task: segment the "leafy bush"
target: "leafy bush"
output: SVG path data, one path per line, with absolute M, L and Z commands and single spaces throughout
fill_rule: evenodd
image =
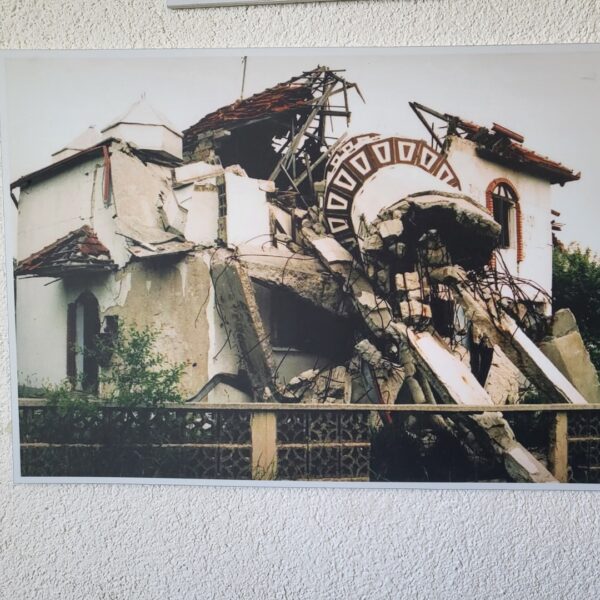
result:
M 76 407 L 80 407 L 84 408 L 89 405 L 93 398 L 86 394 L 80 392 L 74 391 L 70 380 L 66 379 L 57 385 L 48 385 L 44 386 L 44 395 L 49 405 L 59 408 L 61 412 L 69 408 Z
M 596 369 L 600 369 L 600 262 L 598 258 L 589 248 L 584 250 L 575 244 L 565 248 L 555 248 L 553 254 L 553 307 L 555 311 L 562 308 L 570 308 L 577 320 L 580 331 Z
M 169 362 L 166 356 L 156 350 L 155 346 L 159 332 L 149 327 L 138 329 L 133 326 L 123 327 L 116 338 L 109 343 L 99 340 L 97 352 L 104 354 L 112 354 L 111 367 L 101 371 L 100 379 L 107 391 L 106 400 L 117 405 L 132 407 L 137 406 L 145 406 L 160 407 L 167 403 L 180 403 L 184 400 L 179 390 L 180 381 L 186 366 L 185 362 L 177 364 Z
M 86 350 L 105 360 L 108 356 L 110 366 L 100 372 L 100 381 L 105 385 L 103 397 L 104 402 L 126 407 L 161 407 L 168 403 L 182 403 L 184 399 L 179 390 L 181 378 L 186 366 L 185 363 L 173 364 L 161 353 L 154 349 L 159 332 L 149 327 L 138 329 L 133 326 L 125 326 L 115 338 L 108 340 L 99 337 L 94 350 Z M 48 400 L 48 404 L 57 408 L 57 414 L 77 412 L 83 415 L 92 413 L 99 398 L 74 390 L 73 382 L 66 379 L 58 385 L 46 385 L 43 389 L 43 396 Z

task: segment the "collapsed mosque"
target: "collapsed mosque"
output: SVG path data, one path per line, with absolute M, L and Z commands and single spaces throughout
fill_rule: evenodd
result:
M 455 477 L 470 470 L 511 481 L 554 482 L 547 464 L 523 443 L 500 409 L 535 396 L 547 402 L 583 404 L 600 402 L 599 381 L 570 311 L 551 312 L 553 230 L 558 229 L 550 203 L 551 185 L 576 181 L 580 174 L 523 146 L 524 137 L 496 123 L 489 128 L 411 102 L 410 107 L 425 126 L 431 141 L 372 133 L 334 137 L 329 122 L 350 119 L 350 98 L 361 91 L 338 71 L 319 67 L 209 114 L 181 133 L 143 99 L 100 132 L 90 129 L 54 155 L 53 163 L 14 182 L 11 189 L 19 210 L 19 246 L 16 270 L 19 381 L 34 388 L 69 377 L 82 388 L 102 395 L 98 363 L 81 351 L 99 336 L 117 336 L 121 322 L 159 327 L 161 350 L 175 361 L 187 361 L 184 390 L 192 403 L 445 404 L 491 407 L 489 412 L 464 416 L 436 414 L 402 417 L 384 412 L 372 422 L 374 435 L 389 424 L 404 442 L 409 439 L 422 462 L 436 445 L 453 444 L 462 449 L 464 460 Z M 383 452 L 398 451 L 390 441 Z

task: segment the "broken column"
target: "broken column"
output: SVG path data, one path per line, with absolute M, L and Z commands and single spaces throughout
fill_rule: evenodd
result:
M 211 275 L 215 291 L 216 304 L 222 317 L 230 339 L 237 351 L 241 361 L 247 372 L 257 401 L 271 401 L 276 393 L 272 349 L 261 318 L 251 280 L 246 271 L 232 251 L 223 248 L 216 251 L 211 260 Z
M 575 387 L 589 403 L 600 403 L 600 384 L 597 372 L 591 360 L 580 333 L 573 313 L 568 309 L 561 309 L 556 312 L 552 321 L 551 335 L 542 341 L 540 348 L 544 354 Z

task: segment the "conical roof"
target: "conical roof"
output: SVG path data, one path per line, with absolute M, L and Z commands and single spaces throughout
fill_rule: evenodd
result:
M 100 134 L 94 126 L 90 126 L 81 133 L 62 148 L 51 155 L 54 156 L 66 150 L 79 151 L 87 149 L 97 145 L 101 142 L 101 138 Z
M 112 128 L 120 124 L 136 124 L 143 125 L 162 126 L 169 130 L 181 138 L 182 136 L 181 132 L 161 113 L 149 104 L 144 97 L 137 101 L 123 114 L 111 122 L 101 130 L 103 133 Z

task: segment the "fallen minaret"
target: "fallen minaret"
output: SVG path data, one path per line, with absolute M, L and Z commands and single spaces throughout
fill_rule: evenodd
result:
M 469 416 L 423 415 L 431 429 L 451 436 L 474 457 L 483 454 L 495 456 L 513 481 L 544 483 L 556 481 L 545 465 L 521 444 L 484 385 L 497 357 L 509 364 L 514 374 L 550 402 L 580 404 L 588 403 L 565 369 L 552 363 L 552 348 L 540 349 L 532 337 L 547 329 L 548 319 L 522 300 L 523 294 L 510 295 L 521 283 L 505 272 L 500 285 L 492 274 L 502 266 L 494 264 L 501 228 L 487 209 L 460 191 L 460 184 L 446 157 L 419 141 L 368 135 L 344 141 L 330 157 L 321 205 L 304 210 L 290 208 L 290 255 L 262 253 L 249 259 L 228 250 L 217 250 L 212 270 L 218 304 L 253 387 L 255 401 L 398 403 L 489 406 L 491 411 Z M 311 369 L 284 383 L 278 379 L 250 280 L 285 289 L 332 314 L 354 316 L 357 325 L 353 355 L 347 362 L 322 369 Z M 427 444 L 426 433 L 409 417 L 405 424 L 411 435 Z

